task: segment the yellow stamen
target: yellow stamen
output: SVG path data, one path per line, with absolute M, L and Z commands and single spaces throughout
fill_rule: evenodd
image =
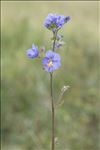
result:
M 54 66 L 53 65 L 53 64 L 51 60 L 50 60 L 48 64 L 47 63 L 48 67 Z

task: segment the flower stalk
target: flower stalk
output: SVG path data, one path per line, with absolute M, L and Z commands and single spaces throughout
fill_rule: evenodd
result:
M 54 39 L 53 46 L 53 51 L 55 51 L 55 47 L 57 36 L 57 31 L 54 31 L 53 34 L 54 37 L 52 38 Z
M 52 137 L 51 150 L 54 150 L 55 148 L 55 109 L 54 102 L 53 89 L 53 72 L 50 72 L 50 83 L 51 97 L 51 109 L 52 113 L 51 111 L 52 123 Z M 53 46 L 53 51 L 55 51 L 55 46 L 57 35 L 57 31 L 56 31 L 54 32 L 53 33 L 54 37 Z
M 54 150 L 55 148 L 55 140 L 54 142 L 55 138 L 55 112 L 54 103 L 53 90 L 53 73 L 54 72 L 50 73 L 50 84 L 51 98 L 51 110 L 52 124 L 52 139 L 51 150 Z

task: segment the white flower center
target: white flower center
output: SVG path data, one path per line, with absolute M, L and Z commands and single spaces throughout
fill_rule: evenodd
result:
M 47 63 L 48 67 L 54 66 L 53 65 L 53 64 L 52 60 L 49 60 L 48 65 Z

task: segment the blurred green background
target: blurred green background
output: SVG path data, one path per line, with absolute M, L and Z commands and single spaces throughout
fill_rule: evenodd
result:
M 32 43 L 34 43 L 40 47 L 45 46 L 47 50 L 51 48 L 50 39 L 52 37 L 52 33 L 43 26 L 43 22 L 48 13 L 58 13 L 71 16 L 71 21 L 60 30 L 60 33 L 64 35 L 64 41 L 67 43 L 58 51 L 61 55 L 62 67 L 54 73 L 54 83 L 55 103 L 58 98 L 58 96 L 63 85 L 67 85 L 71 86 L 64 96 L 64 104 L 56 112 L 56 138 L 57 136 L 56 150 L 100 150 L 100 142 L 99 138 L 100 134 L 99 129 L 100 100 L 99 93 L 99 33 L 99 2 L 60 2 L 21 2 L 8 2 L 2 2 L 1 19 L 1 33 L 2 39 L 1 43 L 2 69 L 2 84 L 1 88 L 2 96 L 2 150 L 50 150 L 51 134 L 51 107 L 49 89 L 49 74 L 42 70 L 41 62 L 37 59 L 31 60 L 26 57 L 26 50 L 31 47 Z

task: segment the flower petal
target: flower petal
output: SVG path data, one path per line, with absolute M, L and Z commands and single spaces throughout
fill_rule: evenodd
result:
M 42 60 L 42 64 L 45 66 L 46 66 L 48 62 L 48 58 L 46 57 L 45 56 Z
M 26 55 L 30 58 L 34 58 L 35 53 L 34 52 L 32 49 L 28 49 L 26 53 Z
M 54 70 L 52 66 L 50 67 L 45 66 L 44 68 L 46 70 L 44 71 L 51 72 Z
M 54 52 L 52 50 L 48 50 L 45 55 L 46 57 L 50 58 L 54 57 Z
M 71 18 L 70 16 L 66 16 L 64 20 L 66 24 Z
M 54 53 L 53 61 L 60 61 L 60 59 L 61 59 L 59 54 L 58 53 Z
M 53 65 L 53 70 L 54 70 L 58 69 L 61 65 L 61 63 L 59 62 L 54 62 Z

